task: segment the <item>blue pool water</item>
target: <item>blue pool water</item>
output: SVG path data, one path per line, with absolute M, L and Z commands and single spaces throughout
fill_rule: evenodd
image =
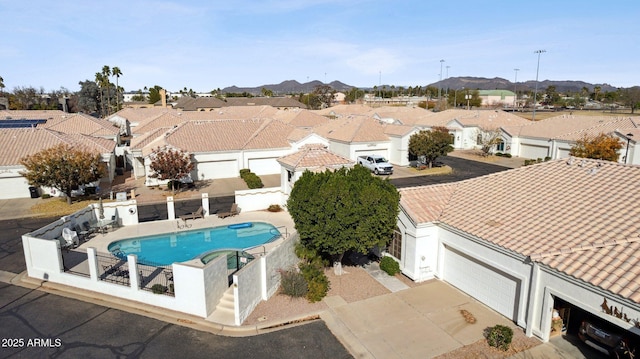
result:
M 210 228 L 132 238 L 116 241 L 109 244 L 108 250 L 117 257 L 124 258 L 129 254 L 137 254 L 139 263 L 161 265 L 169 265 L 175 262 L 182 262 L 190 260 L 215 250 L 224 249 L 232 249 L 243 250 L 267 243 L 279 237 L 280 233 L 273 225 L 261 222 L 254 222 L 240 226 L 222 226 Z

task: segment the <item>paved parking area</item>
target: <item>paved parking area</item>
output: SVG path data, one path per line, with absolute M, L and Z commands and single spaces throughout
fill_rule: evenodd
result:
M 424 358 L 437 356 L 483 339 L 484 329 L 497 324 L 507 325 L 516 328 L 515 324 L 467 295 L 446 283 L 437 280 L 433 280 L 420 286 L 348 304 L 331 298 L 326 298 L 331 310 L 322 317 L 330 328 L 356 357 L 388 358 Z M 460 311 L 464 309 L 473 314 L 477 321 L 473 324 L 466 322 Z

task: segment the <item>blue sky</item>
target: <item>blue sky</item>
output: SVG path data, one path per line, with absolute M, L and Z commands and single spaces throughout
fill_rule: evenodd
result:
M 8 91 L 18 86 L 42 87 L 47 91 L 64 87 L 73 91 L 79 90 L 78 81 L 93 80 L 103 65 L 119 67 L 123 73 L 118 82 L 127 92 L 158 85 L 175 92 L 185 87 L 202 92 L 234 85 L 248 87 L 279 83 L 286 80 L 331 82 L 337 80 L 353 86 L 370 87 L 381 84 L 404 86 L 428 85 L 448 76 L 500 77 L 519 82 L 536 79 L 537 50 L 546 50 L 540 57 L 539 80 L 577 80 L 623 87 L 640 86 L 640 20 L 640 4 L 637 0 L 589 1 L 538 0 L 533 2 L 500 1 L 357 0 L 345 0 L 130 1 L 28 1 L 0 0 L 0 13 L 4 35 L 0 45 L 0 74 Z

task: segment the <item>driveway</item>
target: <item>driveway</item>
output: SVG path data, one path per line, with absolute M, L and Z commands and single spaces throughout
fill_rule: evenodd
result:
M 478 302 L 474 299 L 446 283 L 435 279 L 422 285 L 405 290 L 350 303 L 330 298 L 325 299 L 331 310 L 321 317 L 355 357 L 365 357 L 398 359 L 434 357 L 483 339 L 483 333 L 485 328 L 500 324 L 516 328 L 512 322 Z M 461 313 L 465 309 L 475 317 L 476 322 L 472 324 L 467 322 Z

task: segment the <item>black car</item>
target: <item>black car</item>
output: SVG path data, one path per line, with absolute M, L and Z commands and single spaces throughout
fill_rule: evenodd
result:
M 578 336 L 584 343 L 593 348 L 614 358 L 633 358 L 632 354 L 635 354 L 635 348 L 637 344 L 623 334 L 624 329 L 616 329 L 612 326 L 600 322 L 595 320 L 583 320 L 578 332 Z

